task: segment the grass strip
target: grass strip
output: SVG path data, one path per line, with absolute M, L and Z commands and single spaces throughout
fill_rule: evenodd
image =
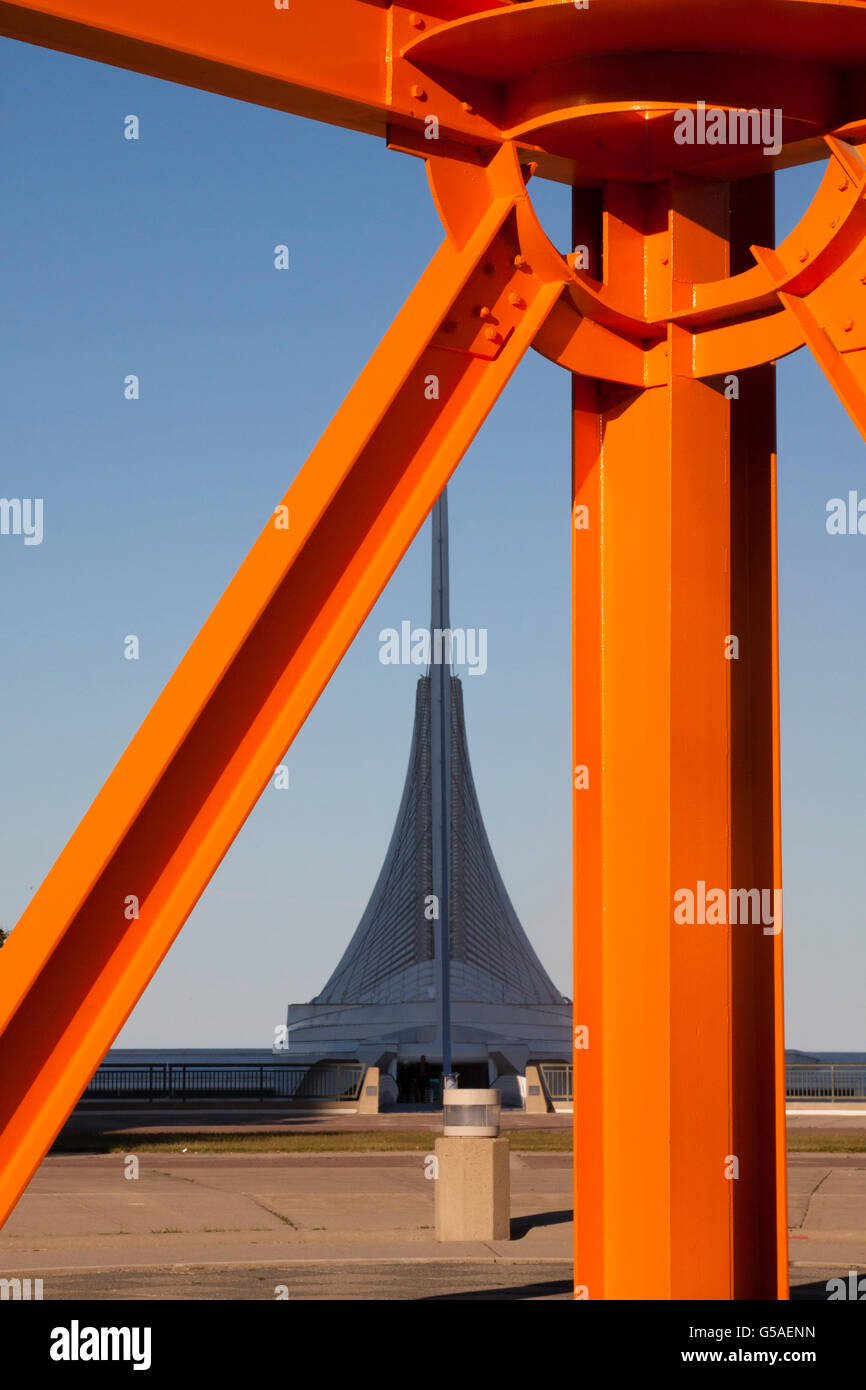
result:
M 441 1130 L 400 1130 L 342 1131 L 323 1133 L 262 1133 L 245 1130 L 213 1134 L 160 1132 L 141 1132 L 121 1134 L 60 1134 L 51 1151 L 55 1154 L 179 1153 L 202 1154 L 269 1154 L 388 1153 L 414 1151 L 432 1152 L 435 1139 L 441 1136 Z M 788 1153 L 866 1153 L 866 1131 L 792 1131 L 788 1132 Z M 505 1131 L 515 1153 L 570 1153 L 572 1149 L 571 1129 L 549 1130 L 516 1129 Z
M 431 1152 L 436 1138 L 441 1137 L 441 1130 L 394 1131 L 374 1130 L 303 1134 L 278 1134 L 243 1131 L 214 1134 L 187 1133 L 61 1134 L 50 1151 L 54 1154 L 180 1153 L 205 1154 L 283 1153 L 287 1154 L 364 1153 L 417 1151 Z M 560 1130 L 516 1130 L 507 1132 L 513 1152 L 572 1152 L 571 1129 Z
M 866 1131 L 854 1131 L 846 1132 L 838 1131 L 826 1132 L 809 1130 L 805 1131 L 788 1131 L 787 1146 L 789 1153 L 866 1153 Z

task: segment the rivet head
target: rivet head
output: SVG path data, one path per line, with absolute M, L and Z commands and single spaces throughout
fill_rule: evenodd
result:
M 418 13 L 412 12 L 409 17 L 409 22 L 411 26 L 422 30 L 425 26 L 425 21 Z
M 803 248 L 799 254 L 799 258 L 800 262 L 804 262 L 808 260 L 810 253 L 808 248 Z
M 492 310 L 487 306 L 482 306 L 477 309 L 478 316 L 482 319 L 489 319 L 492 315 Z
M 461 106 L 464 112 L 468 114 L 474 114 L 475 107 L 468 101 L 461 101 Z
M 835 229 L 838 226 L 841 219 L 838 216 L 830 220 L 830 225 L 831 229 Z
M 443 331 L 446 333 L 452 333 L 456 331 L 457 325 L 456 321 L 450 320 L 443 323 Z
M 666 266 L 669 262 L 669 256 L 666 254 L 662 254 L 660 257 L 661 265 Z
M 840 192 L 844 192 L 848 189 L 849 185 L 849 181 L 846 177 L 838 184 L 838 188 Z
M 425 100 L 427 95 L 425 90 L 419 84 L 413 84 L 410 90 L 410 94 L 414 99 L 421 100 Z
M 513 263 L 514 267 L 520 269 L 526 267 L 526 258 L 521 254 L 516 254 L 513 259 Z
M 485 330 L 485 338 L 492 343 L 498 344 L 502 342 L 502 335 L 494 326 L 488 326 Z
M 854 326 L 854 320 L 849 318 L 844 325 L 844 331 L 847 333 L 851 332 Z
M 513 291 L 509 296 L 509 303 L 516 308 L 525 308 L 525 301 L 521 295 Z

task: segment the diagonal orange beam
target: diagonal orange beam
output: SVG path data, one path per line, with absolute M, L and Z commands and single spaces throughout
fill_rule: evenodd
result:
M 846 354 L 841 351 L 823 323 L 817 318 L 809 300 L 780 291 L 779 299 L 798 325 L 812 354 L 862 436 L 866 438 L 866 357 L 862 346 Z M 839 306 L 839 317 L 844 319 L 848 312 L 852 299 L 846 299 Z
M 514 150 L 505 146 L 486 169 L 467 169 L 461 206 L 478 206 L 477 222 L 444 243 L 35 897 L 3 950 L 0 1046 L 16 1065 L 0 1069 L 0 1222 L 6 1217 L 175 937 L 464 452 L 562 291 L 562 281 L 538 264 L 533 272 L 520 253 L 526 194 Z M 443 174 L 437 197 L 453 196 L 459 173 Z M 491 309 L 483 320 L 471 312 L 480 303 Z

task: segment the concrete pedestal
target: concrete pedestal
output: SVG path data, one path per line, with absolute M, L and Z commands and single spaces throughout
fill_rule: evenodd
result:
M 510 1240 L 510 1144 L 507 1138 L 473 1138 L 449 1137 L 436 1139 L 435 1145 L 438 1173 L 435 1189 L 435 1231 L 437 1241 Z
M 357 1114 L 378 1114 L 380 1107 L 380 1076 L 378 1067 L 368 1067 L 364 1076 L 357 1109 Z
M 539 1068 L 532 1064 L 527 1064 L 525 1072 L 526 1086 L 526 1093 L 525 1110 L 529 1113 L 547 1113 L 554 1109 L 548 1102 Z

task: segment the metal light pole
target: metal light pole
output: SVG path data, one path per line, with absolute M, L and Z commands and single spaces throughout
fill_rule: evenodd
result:
M 433 509 L 431 620 L 431 724 L 430 735 L 431 757 L 432 846 L 433 891 L 435 902 L 434 932 L 439 1028 L 442 1057 L 442 1080 L 444 1088 L 452 1073 L 450 984 L 449 872 L 451 819 L 451 667 L 447 490 L 443 490 Z

